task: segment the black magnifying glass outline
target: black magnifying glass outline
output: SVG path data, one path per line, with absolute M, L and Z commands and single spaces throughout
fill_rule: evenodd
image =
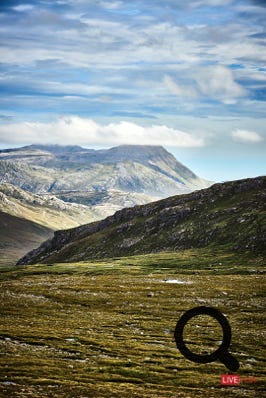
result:
M 209 363 L 214 361 L 219 360 L 231 371 L 236 371 L 239 369 L 240 365 L 236 358 L 231 355 L 228 350 L 230 345 L 231 339 L 231 328 L 229 323 L 225 316 L 218 310 L 212 307 L 203 306 L 199 306 L 191 309 L 185 312 L 178 321 L 175 330 L 174 335 L 177 347 L 183 356 L 188 359 L 194 362 L 199 363 Z M 208 315 L 214 318 L 218 321 L 222 328 L 223 332 L 223 339 L 221 344 L 217 350 L 210 354 L 204 355 L 196 354 L 189 350 L 186 345 L 183 339 L 183 334 L 185 325 L 187 324 L 189 320 L 198 315 Z

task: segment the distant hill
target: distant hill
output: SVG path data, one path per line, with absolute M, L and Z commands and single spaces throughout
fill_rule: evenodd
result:
M 53 231 L 50 229 L 33 222 L 17 217 L 11 215 L 0 211 L 0 254 L 1 252 L 0 261 L 0 266 L 14 264 L 18 259 L 29 251 L 39 246 L 44 241 L 53 235 Z
M 90 212 L 88 207 L 75 204 L 67 203 L 52 195 L 36 195 L 19 188 L 11 184 L 0 184 L 0 210 L 12 215 L 29 220 L 54 230 L 62 228 L 70 228 L 98 219 L 92 211 Z
M 188 194 L 176 196 L 145 205 L 121 210 L 103 220 L 69 230 L 56 231 L 53 238 L 49 240 L 20 260 L 18 264 L 30 264 L 40 262 L 46 263 L 53 262 L 73 262 L 108 257 L 123 256 L 164 251 L 178 251 L 189 248 L 205 247 L 220 248 L 233 251 L 246 251 L 258 254 L 265 254 L 266 240 L 266 213 L 265 208 L 266 186 L 266 177 L 255 178 L 216 184 L 209 188 Z
M 175 159 L 170 153 L 160 146 L 124 145 L 105 150 L 96 150 L 88 149 L 76 146 L 40 145 L 33 145 L 21 148 L 0 150 L 0 174 L 2 183 L 9 183 L 37 194 L 49 193 L 60 195 L 65 192 L 72 192 L 71 199 L 75 201 L 75 192 L 79 192 L 76 201 L 82 192 L 83 199 L 87 192 L 102 190 L 106 191 L 113 190 L 129 193 L 136 193 L 150 197 L 148 201 L 169 196 L 175 194 L 189 192 L 209 186 L 209 182 L 198 177 L 191 171 Z M 139 204 L 138 199 L 142 198 L 138 197 L 133 203 Z

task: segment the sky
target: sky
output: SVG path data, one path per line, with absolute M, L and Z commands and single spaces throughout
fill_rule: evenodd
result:
M 265 175 L 266 165 L 266 48 L 266 0 L 61 0 L 11 1 L 0 0 L 0 148 L 16 147 L 36 143 L 73 144 L 96 149 L 128 144 L 162 145 L 199 176 L 214 181 L 223 181 Z

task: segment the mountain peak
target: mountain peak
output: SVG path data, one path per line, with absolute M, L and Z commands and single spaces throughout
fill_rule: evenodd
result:
M 116 146 L 109 149 L 109 151 L 114 150 L 121 151 L 119 150 L 125 151 L 129 150 L 145 152 L 156 151 L 161 151 L 166 152 L 168 153 L 166 149 L 163 146 L 159 145 L 150 145 L 132 144 L 122 144 L 117 146 Z
M 149 145 L 122 145 L 114 147 L 107 150 L 105 154 L 105 159 L 114 159 L 117 161 L 123 161 L 130 160 L 137 161 L 142 163 L 148 161 L 152 159 L 158 158 L 167 160 L 168 158 L 174 159 L 173 155 L 170 154 L 165 148 L 161 146 Z

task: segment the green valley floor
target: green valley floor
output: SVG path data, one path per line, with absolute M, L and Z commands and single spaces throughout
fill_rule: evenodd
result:
M 90 262 L 38 265 L 2 269 L 0 276 L 0 329 L 0 397 L 27 397 L 120 398 L 178 398 L 263 397 L 265 393 L 266 378 L 265 347 L 265 279 L 263 259 L 202 249 L 185 251 L 181 253 L 162 253 Z M 240 368 L 237 373 L 243 380 L 238 386 L 221 386 L 220 376 L 229 372 L 222 363 L 197 364 L 185 359 L 177 349 L 174 338 L 174 332 L 177 321 L 186 310 L 201 305 L 211 306 L 218 309 L 227 317 L 232 329 L 231 353 L 240 361 Z M 194 352 L 202 353 L 218 347 L 222 332 L 214 321 L 199 319 L 187 331 L 186 340 Z

